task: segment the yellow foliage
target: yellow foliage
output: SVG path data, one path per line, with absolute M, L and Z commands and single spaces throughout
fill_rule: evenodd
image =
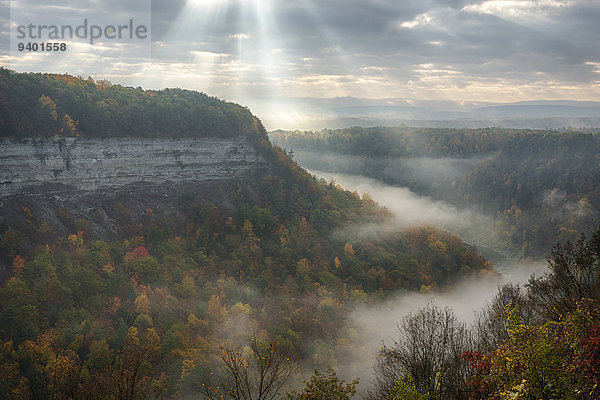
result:
M 344 255 L 348 258 L 355 256 L 355 252 L 354 252 L 352 244 L 350 244 L 349 242 L 345 244 L 344 249 Z
M 184 359 L 182 362 L 182 367 L 180 379 L 183 380 L 188 376 L 195 370 L 196 366 L 194 360 L 188 359 Z
M 151 315 L 151 305 L 150 301 L 146 295 L 142 293 L 142 294 L 138 296 L 135 300 L 135 311 L 140 314 L 144 314 Z

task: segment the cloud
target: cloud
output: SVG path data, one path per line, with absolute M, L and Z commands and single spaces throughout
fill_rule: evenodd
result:
M 411 29 L 417 27 L 417 26 L 426 24 L 430 22 L 431 22 L 431 17 L 426 14 L 420 14 L 422 15 L 418 15 L 415 19 L 409 21 L 405 21 L 400 24 L 400 28 L 409 29 Z
M 489 0 L 478 4 L 472 4 L 464 7 L 463 11 L 485 14 L 496 15 L 509 18 L 516 17 L 535 17 L 541 15 L 545 16 L 557 9 L 564 8 L 568 2 L 553 0 Z
M 208 2 L 153 0 L 152 5 L 153 58 L 144 61 L 127 57 L 128 51 L 99 54 L 91 64 L 83 57 L 55 65 L 33 60 L 12 66 L 20 70 L 32 70 L 112 77 L 117 82 L 156 88 L 167 86 L 183 86 L 241 102 L 252 107 L 264 98 L 320 97 L 349 96 L 372 98 L 396 97 L 420 100 L 492 101 L 497 102 L 550 98 L 600 100 L 600 82 L 598 76 L 600 29 L 600 3 L 592 0 L 512 0 L 462 1 L 422 0 L 396 1 L 332 0 L 328 1 L 304 0 L 293 1 L 221 0 Z M 90 0 L 78 3 L 77 7 L 65 1 L 54 0 L 50 2 L 40 0 L 30 11 L 35 14 L 48 13 L 58 5 L 67 14 L 89 9 L 96 3 Z M 116 15 L 131 13 L 129 2 L 110 1 L 101 4 Z M 193 53 L 228 54 L 227 59 L 218 59 L 206 66 L 189 55 Z M 115 70 L 112 66 L 118 58 L 129 68 Z M 7 27 L 7 12 L 0 19 L 0 27 Z M 159 69 L 162 75 L 147 76 Z

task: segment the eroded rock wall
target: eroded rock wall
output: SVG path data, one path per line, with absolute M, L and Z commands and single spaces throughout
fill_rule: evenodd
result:
M 89 192 L 102 188 L 116 188 L 139 182 L 159 184 L 166 182 L 200 182 L 229 180 L 248 172 L 266 168 L 266 161 L 248 142 L 244 137 L 222 139 L 212 138 L 122 138 L 96 139 L 74 138 L 29 139 L 18 141 L 7 139 L 0 141 L 0 197 L 17 194 L 35 186 L 52 184 L 53 190 L 64 190 Z

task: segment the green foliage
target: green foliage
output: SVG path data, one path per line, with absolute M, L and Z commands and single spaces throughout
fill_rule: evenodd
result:
M 356 387 L 359 382 L 358 378 L 347 384 L 343 379 L 338 378 L 334 370 L 328 367 L 325 375 L 315 369 L 313 374 L 309 380 L 304 382 L 306 387 L 299 393 L 292 392 L 287 394 L 287 400 L 319 400 L 323 399 L 338 400 L 349 400 L 356 392 Z
M 428 396 L 419 392 L 415 386 L 415 385 L 410 374 L 402 373 L 396 382 L 389 395 L 387 399 L 390 400 L 427 400 Z
M 21 137 L 63 135 L 67 136 L 78 135 L 89 137 L 126 136 L 148 136 L 152 137 L 169 136 L 225 137 L 256 133 L 252 116 L 246 108 L 211 97 L 201 93 L 179 89 L 167 89 L 159 91 L 147 91 L 110 84 L 104 81 L 94 82 L 91 78 L 85 79 L 68 75 L 46 74 L 23 74 L 2 68 L 0 72 L 0 112 L 3 117 L 0 121 L 0 136 Z
M 600 309 L 596 303 L 581 303 L 575 312 L 567 314 L 561 322 L 549 322 L 540 326 L 523 325 L 511 319 L 509 339 L 498 349 L 486 355 L 479 355 L 472 364 L 476 372 L 470 383 L 474 393 L 492 398 L 511 399 L 517 398 L 522 399 L 558 398 L 563 399 L 592 399 L 600 395 L 597 385 L 598 359 L 598 338 L 597 334 L 600 318 Z
M 89 345 L 88 365 L 91 371 L 97 370 L 101 370 L 108 367 L 112 363 L 112 359 L 113 355 L 111 350 L 105 339 L 94 341 Z

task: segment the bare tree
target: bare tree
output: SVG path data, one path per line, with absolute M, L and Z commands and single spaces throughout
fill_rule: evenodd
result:
M 374 378 L 373 389 L 369 391 L 365 397 L 366 400 L 387 400 L 400 376 L 405 376 L 405 369 L 404 371 L 398 354 L 393 347 L 391 348 L 384 345 L 377 357 L 374 369 Z
M 228 346 L 220 346 L 219 357 L 224 366 L 217 373 L 211 372 L 204 380 L 198 390 L 208 399 L 261 400 L 271 400 L 277 397 L 281 389 L 290 377 L 297 369 L 296 364 L 286 356 L 277 342 L 273 341 L 264 342 L 257 338 L 253 338 L 247 348 Z
M 376 388 L 369 398 L 376 399 L 386 398 L 398 380 L 408 378 L 417 390 L 431 400 L 444 399 L 458 399 L 469 398 L 464 386 L 469 373 L 469 367 L 461 358 L 462 354 L 471 349 L 472 343 L 469 332 L 463 323 L 459 321 L 451 310 L 447 308 L 442 309 L 430 304 L 415 313 L 406 316 L 399 327 L 400 337 L 391 348 L 384 347 L 380 353 L 376 368 Z

